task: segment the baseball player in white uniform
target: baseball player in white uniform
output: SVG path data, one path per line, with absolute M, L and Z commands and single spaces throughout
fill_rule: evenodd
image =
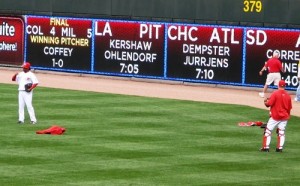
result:
M 19 111 L 19 117 L 18 122 L 19 124 L 23 124 L 25 119 L 25 115 L 24 111 L 25 105 L 26 105 L 30 118 L 31 124 L 36 124 L 37 122 L 34 109 L 32 105 L 33 89 L 38 85 L 38 81 L 34 73 L 33 74 L 30 70 L 31 65 L 27 62 L 26 62 L 22 65 L 23 71 L 23 72 L 16 73 L 12 78 L 12 81 L 15 81 L 19 84 L 18 89 L 19 93 L 18 97 Z M 25 85 L 29 83 L 33 85 L 26 90 Z

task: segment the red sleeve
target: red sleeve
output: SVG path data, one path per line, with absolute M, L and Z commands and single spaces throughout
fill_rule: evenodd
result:
M 275 93 L 272 93 L 270 97 L 266 103 L 266 105 L 271 106 L 273 106 L 275 102 Z
M 16 81 L 16 77 L 18 74 L 17 73 L 13 75 L 12 80 L 12 81 Z
M 266 62 L 265 63 L 264 67 L 267 68 L 268 66 L 268 64 L 270 60 L 269 60 Z

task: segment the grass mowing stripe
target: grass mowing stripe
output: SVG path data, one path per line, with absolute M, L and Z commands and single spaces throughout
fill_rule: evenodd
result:
M 274 153 L 276 138 L 275 133 L 272 140 L 272 148 L 270 153 L 262 153 L 258 151 L 261 145 L 262 129 L 255 127 L 238 127 L 237 123 L 241 121 L 259 120 L 265 121 L 268 113 L 264 110 L 245 106 L 152 98 L 56 89 L 39 87 L 35 90 L 33 102 L 38 120 L 38 125 L 28 125 L 28 114 L 25 125 L 17 125 L 17 87 L 13 85 L 0 84 L 1 97 L 0 114 L 1 123 L 0 128 L 0 185 L 7 185 L 262 185 L 296 185 L 300 184 L 299 153 L 300 129 L 298 117 L 292 117 L 288 125 L 286 133 L 286 148 L 284 153 Z M 54 124 L 60 125 L 67 128 L 67 132 L 63 136 L 36 135 L 34 131 L 47 128 Z

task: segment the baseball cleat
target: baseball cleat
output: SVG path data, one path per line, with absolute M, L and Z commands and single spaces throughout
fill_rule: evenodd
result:
M 261 148 L 260 151 L 263 152 L 269 152 L 269 149 L 267 148 Z
M 264 94 L 265 93 L 261 92 L 259 94 L 260 97 L 264 98 Z
M 283 152 L 282 149 L 279 149 L 277 147 L 275 152 Z
M 16 123 L 20 124 L 24 124 L 24 122 L 23 121 L 19 121 Z

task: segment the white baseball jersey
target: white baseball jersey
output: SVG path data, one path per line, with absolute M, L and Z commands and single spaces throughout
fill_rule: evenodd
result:
M 20 91 L 25 90 L 25 85 L 29 83 L 36 84 L 38 83 L 38 81 L 35 75 L 30 71 L 26 73 L 25 72 L 21 72 L 16 76 L 16 80 L 19 85 L 18 90 Z

